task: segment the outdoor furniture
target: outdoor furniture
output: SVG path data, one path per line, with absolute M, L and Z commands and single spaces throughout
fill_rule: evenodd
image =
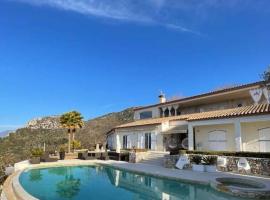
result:
M 93 154 L 96 159 L 100 159 L 101 157 L 101 152 L 97 152 L 93 153 Z
M 177 160 L 176 167 L 179 169 L 185 169 L 183 168 L 190 164 L 190 161 L 188 156 L 187 155 L 183 155 L 181 156 L 180 157 L 178 161 Z
M 88 151 L 84 152 L 82 152 L 78 153 L 78 159 L 85 160 L 91 160 L 95 159 L 92 155 L 88 153 Z
M 237 164 L 238 170 L 238 172 L 242 173 L 241 172 L 246 174 L 250 173 L 251 168 L 246 158 L 240 158 Z
M 51 155 L 47 152 L 46 152 L 40 157 L 40 161 L 43 162 L 54 162 L 58 161 L 58 158 L 54 157 L 54 158 L 49 156 Z
M 106 151 L 104 152 L 102 152 L 101 155 L 100 159 L 103 160 L 109 160 L 108 152 Z
M 29 161 L 31 165 L 32 164 L 40 164 L 41 160 L 41 158 L 39 157 L 31 157 Z
M 125 161 L 129 161 L 129 152 L 121 152 L 119 153 L 115 151 L 111 151 L 107 152 L 108 154 L 108 156 L 110 160 Z

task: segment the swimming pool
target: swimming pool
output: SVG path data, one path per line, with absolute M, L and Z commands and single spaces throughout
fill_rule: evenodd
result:
M 192 184 L 186 183 L 133 173 L 123 170 L 119 170 L 112 167 L 96 165 L 97 166 L 83 166 L 61 167 L 56 167 L 41 169 L 31 169 L 22 173 L 19 178 L 19 182 L 26 191 L 33 196 L 41 200 L 75 200 L 94 199 L 103 200 L 107 199 L 114 200 L 124 200 L 135 199 L 148 200 L 152 199 L 173 200 L 181 199 L 186 200 L 226 200 L 224 199 L 237 200 L 241 199 L 217 191 L 206 185 Z

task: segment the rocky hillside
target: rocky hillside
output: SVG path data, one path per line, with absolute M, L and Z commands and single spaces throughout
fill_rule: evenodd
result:
M 15 162 L 29 158 L 31 149 L 37 147 L 43 147 L 44 143 L 46 143 L 46 149 L 50 151 L 56 150 L 62 144 L 67 143 L 67 135 L 65 130 L 61 129 L 59 122 L 59 117 L 55 116 L 51 117 L 47 117 L 36 119 L 30 121 L 25 128 L 19 129 L 14 133 L 10 133 L 8 137 L 0 138 L 0 167 L 10 163 L 11 164 Z M 111 113 L 85 122 L 85 127 L 76 134 L 76 139 L 81 141 L 83 148 L 89 148 L 93 147 L 97 143 L 103 143 L 106 137 L 106 133 L 114 127 L 118 125 L 132 121 L 134 114 L 133 109 L 128 109 L 120 112 Z
M 133 109 L 128 109 L 121 112 L 115 113 L 111 113 L 107 115 L 87 121 L 84 127 L 81 131 L 80 130 L 76 136 L 76 139 L 80 140 L 84 148 L 89 148 L 96 144 L 97 143 L 101 143 L 105 142 L 106 138 L 106 133 L 116 126 L 133 121 L 134 113 Z
M 27 123 L 27 124 L 26 128 L 35 129 L 57 129 L 61 128 L 59 117 L 60 116 L 50 116 L 48 117 L 39 118 L 31 120 Z

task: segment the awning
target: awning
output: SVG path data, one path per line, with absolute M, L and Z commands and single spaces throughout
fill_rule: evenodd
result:
M 174 126 L 163 132 L 161 133 L 164 134 L 183 134 L 188 133 L 188 125 L 181 125 L 177 126 Z

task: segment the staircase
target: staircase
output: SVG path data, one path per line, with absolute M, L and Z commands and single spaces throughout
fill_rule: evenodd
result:
M 167 152 L 161 152 L 153 151 L 149 151 L 147 155 L 144 159 L 139 162 L 140 163 L 146 164 L 159 166 L 163 166 L 164 158 L 164 156 L 170 154 Z

